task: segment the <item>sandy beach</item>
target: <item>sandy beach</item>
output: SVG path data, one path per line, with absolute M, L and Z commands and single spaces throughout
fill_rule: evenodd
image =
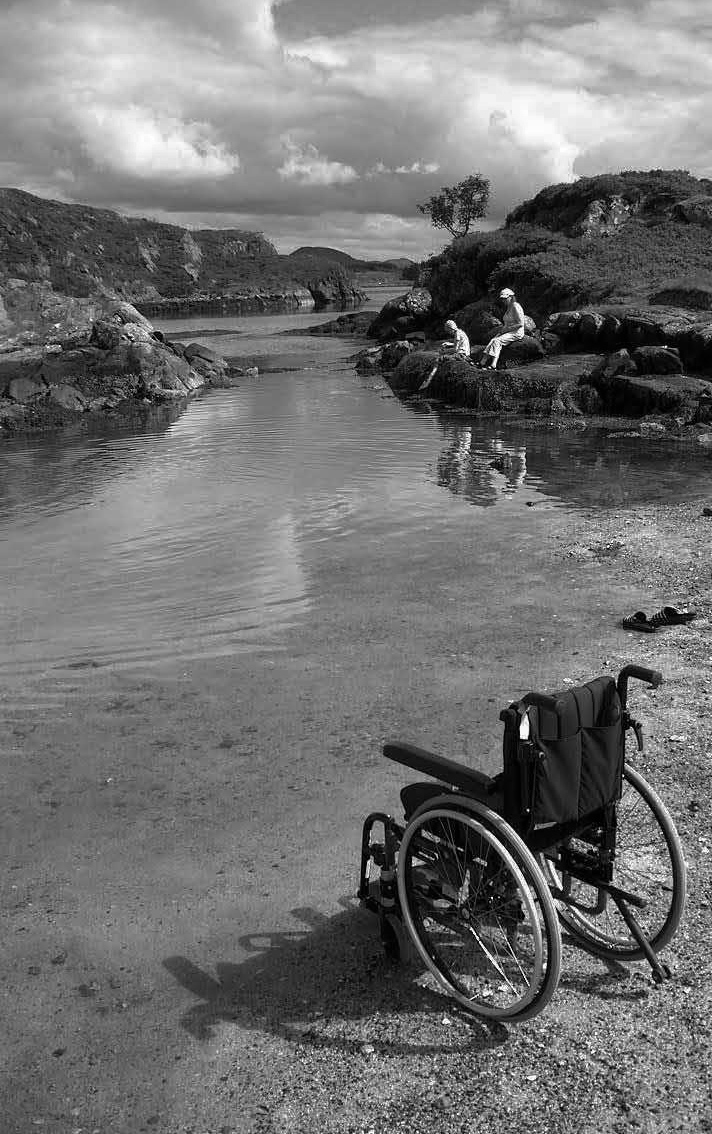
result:
M 46 678 L 65 708 L 23 715 L 5 705 L 8 774 L 3 785 L 2 1086 L 4 1131 L 188 1134 L 347 1132 L 553 1131 L 710 1130 L 710 788 L 710 524 L 698 505 L 618 508 L 590 523 L 552 512 L 545 544 L 522 533 L 531 568 L 529 593 L 488 619 L 486 597 L 465 587 L 468 548 L 446 551 L 438 578 L 424 579 L 415 564 L 407 608 L 393 602 L 415 549 L 403 544 L 403 563 L 384 565 L 373 545 L 327 588 L 323 615 L 330 620 L 332 648 L 317 651 L 308 630 L 284 652 L 247 653 L 150 672 L 89 665 Z M 679 826 L 689 863 L 690 896 L 685 924 L 666 954 L 675 978 L 658 990 L 643 966 L 607 966 L 565 941 L 561 985 L 542 1016 L 517 1028 L 488 1028 L 416 984 L 417 971 L 392 966 L 381 953 L 375 920 L 355 902 L 361 821 L 373 807 L 396 810 L 401 771 L 379 756 L 384 737 L 399 735 L 494 771 L 499 761 L 499 710 L 531 675 L 530 687 L 548 688 L 618 669 L 630 660 L 662 669 L 666 682 L 656 693 L 633 687 L 631 701 L 646 725 L 646 754 L 629 754 L 662 795 Z M 637 636 L 617 625 L 621 615 L 689 603 L 699 614 L 692 624 Z M 580 601 L 541 632 L 542 593 L 555 572 L 581 577 Z M 506 586 L 506 571 L 493 564 L 492 590 Z

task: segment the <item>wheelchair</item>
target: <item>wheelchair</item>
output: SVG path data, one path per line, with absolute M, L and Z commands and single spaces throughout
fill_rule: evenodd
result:
M 642 728 L 627 709 L 628 681 L 635 678 L 656 689 L 663 681 L 660 672 L 630 664 L 616 678 L 606 675 L 556 694 L 529 693 L 499 713 L 504 725 L 502 770 L 494 777 L 400 740 L 384 744 L 384 756 L 432 779 L 408 784 L 400 793 L 404 811 L 402 823 L 382 811 L 370 813 L 364 821 L 358 899 L 379 917 L 383 945 L 392 956 L 413 953 L 447 993 L 469 1013 L 499 1021 L 525 1021 L 545 1008 L 558 986 L 561 963 L 561 927 L 588 952 L 614 962 L 648 961 L 654 983 L 662 983 L 671 973 L 657 954 L 674 938 L 685 904 L 686 870 L 682 846 L 672 818 L 657 794 L 625 757 L 626 733 L 632 731 L 642 752 Z

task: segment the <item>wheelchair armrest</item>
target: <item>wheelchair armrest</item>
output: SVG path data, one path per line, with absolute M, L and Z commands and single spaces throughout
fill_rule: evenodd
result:
M 497 791 L 498 781 L 477 770 L 405 742 L 392 741 L 384 744 L 383 753 L 387 758 L 453 786 L 481 800 Z

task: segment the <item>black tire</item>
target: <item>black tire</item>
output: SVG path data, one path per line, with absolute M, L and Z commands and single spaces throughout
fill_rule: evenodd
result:
M 404 923 L 426 967 L 463 1008 L 480 1016 L 518 1022 L 537 1014 L 546 1006 L 558 985 L 561 957 L 560 931 L 549 888 L 533 856 L 512 829 L 497 814 L 468 800 L 465 806 L 425 806 L 409 821 L 398 854 L 398 891 Z
M 683 915 L 686 891 L 686 869 L 683 848 L 672 818 L 661 800 L 643 777 L 633 767 L 625 766 L 622 797 L 617 806 L 616 853 L 613 884 L 646 900 L 645 909 L 631 907 L 637 922 L 654 950 L 662 949 L 673 938 Z M 542 869 L 553 887 L 567 889 L 578 905 L 557 902 L 559 918 L 570 934 L 596 955 L 624 961 L 641 960 L 645 957 L 612 898 L 571 876 L 559 874 L 551 860 L 542 855 L 540 859 Z

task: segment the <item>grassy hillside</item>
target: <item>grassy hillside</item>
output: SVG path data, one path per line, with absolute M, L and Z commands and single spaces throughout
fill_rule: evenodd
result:
M 0 189 L 0 283 L 13 278 L 50 283 L 56 292 L 77 297 L 112 295 L 136 301 L 216 295 L 225 296 L 258 292 L 272 292 L 310 286 L 325 278 L 333 285 L 348 288 L 352 284 L 344 265 L 352 258 L 340 253 L 330 256 L 281 256 L 262 233 L 234 230 L 191 230 L 147 219 L 126 217 L 112 211 L 51 201 L 14 189 Z
M 586 178 L 572 184 L 550 186 L 513 211 L 502 228 L 489 233 L 474 233 L 456 241 L 424 266 L 421 277 L 430 288 L 437 308 L 445 314 L 482 298 L 496 296 L 502 286 L 512 286 L 535 317 L 560 308 L 601 301 L 646 302 L 662 290 L 676 289 L 682 303 L 686 294 L 695 295 L 690 305 L 705 306 L 712 277 L 712 183 L 681 171 L 654 170 Z M 709 223 L 692 223 L 684 217 L 692 215 L 704 222 L 709 206 Z M 686 206 L 693 200 L 697 208 L 693 211 Z

